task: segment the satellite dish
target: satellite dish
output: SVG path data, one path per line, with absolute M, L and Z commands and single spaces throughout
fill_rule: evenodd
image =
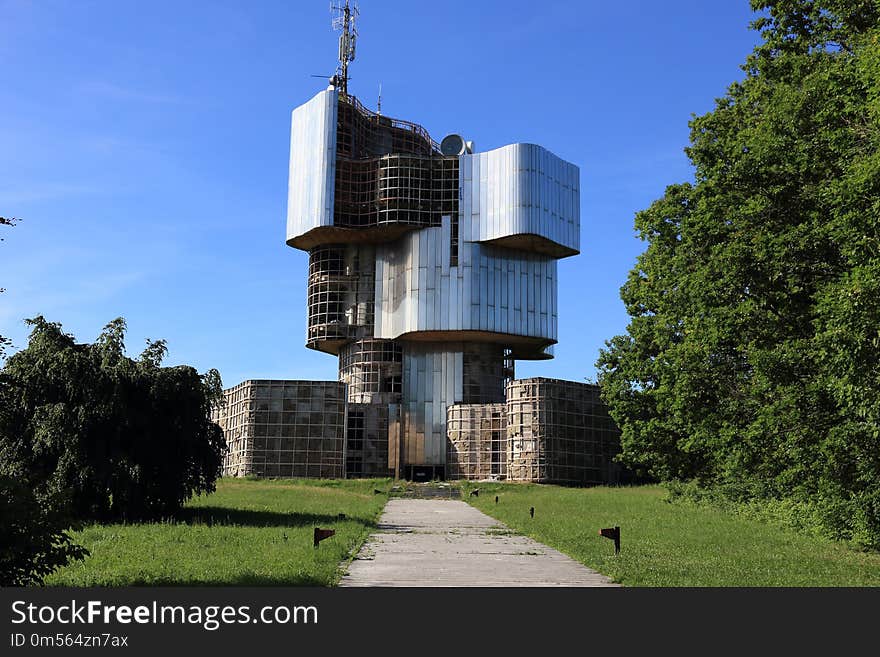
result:
M 440 147 L 441 154 L 448 156 L 458 156 L 462 155 L 466 152 L 467 148 L 465 141 L 459 134 L 448 134 L 441 142 Z

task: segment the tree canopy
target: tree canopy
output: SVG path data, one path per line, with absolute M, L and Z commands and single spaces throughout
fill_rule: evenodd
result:
M 124 355 L 125 322 L 120 318 L 109 323 L 94 344 L 78 344 L 56 324 L 39 317 L 27 321 L 32 327 L 28 347 L 10 356 L 4 369 L 6 413 L 0 424 L 0 451 L 18 476 L 44 481 L 51 491 L 68 493 L 76 517 L 89 519 L 154 518 L 175 512 L 190 495 L 212 491 L 220 469 L 225 442 L 221 428 L 210 420 L 211 406 L 222 399 L 220 377 L 214 369 L 202 377 L 190 366 L 160 367 L 166 348 L 163 341 L 151 342 L 137 361 Z
M 71 541 L 66 529 L 84 521 L 138 520 L 163 518 L 176 512 L 190 496 L 213 491 L 226 445 L 221 428 L 210 420 L 211 406 L 222 402 L 222 385 L 216 369 L 200 375 L 190 366 L 161 367 L 166 351 L 165 341 L 150 341 L 138 359 L 127 358 L 124 345 L 125 323 L 121 318 L 109 323 L 94 344 L 79 344 L 57 324 L 38 317 L 27 322 L 32 326 L 28 347 L 10 356 L 0 374 L 0 499 L 6 531 L 0 545 L 0 581 L 9 584 L 34 583 L 56 567 L 85 553 Z
M 598 361 L 603 394 L 622 432 L 623 461 L 663 479 L 688 479 L 740 498 L 790 499 L 800 502 L 829 534 L 880 547 L 880 40 L 880 6 L 873 0 L 752 0 L 752 8 L 764 12 L 753 24 L 763 39 L 743 65 L 745 79 L 732 84 L 710 113 L 692 119 L 688 155 L 696 170 L 693 183 L 674 184 L 649 208 L 636 215 L 635 228 L 647 245 L 620 291 L 631 319 L 626 334 L 609 339 Z

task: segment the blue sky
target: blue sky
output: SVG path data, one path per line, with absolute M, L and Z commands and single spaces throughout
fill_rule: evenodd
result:
M 0 246 L 0 332 L 22 348 L 28 336 L 22 318 L 43 314 L 82 341 L 93 341 L 107 321 L 121 315 L 128 321 L 128 352 L 138 355 L 148 337 L 168 340 L 168 364 L 189 363 L 202 371 L 216 366 L 228 387 L 248 378 L 336 379 L 336 358 L 304 348 L 307 255 L 284 245 L 290 111 L 327 85 L 310 74 L 333 74 L 337 47 L 326 0 L 210 2 L 0 0 L 0 215 L 23 219 Z M 618 292 L 643 245 L 633 233 L 633 215 L 661 196 L 666 185 L 693 179 L 685 153 L 690 115 L 708 112 L 729 83 L 744 76 L 739 66 L 758 39 L 747 0 L 694 0 L 591 2 L 383 2 L 363 0 L 350 91 L 373 109 L 381 81 L 384 114 L 423 124 L 436 139 L 457 131 L 483 151 L 514 142 L 535 142 L 581 167 L 582 253 L 559 263 L 559 340 L 554 361 L 517 363 L 517 376 L 545 376 L 581 380 L 595 375 L 594 363 L 605 340 L 624 331 L 628 320 Z

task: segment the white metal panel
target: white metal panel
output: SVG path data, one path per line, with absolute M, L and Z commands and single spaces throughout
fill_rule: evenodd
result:
M 442 227 L 423 229 L 401 237 L 394 245 L 382 245 L 376 248 L 376 308 L 375 337 L 392 339 L 412 331 L 476 330 L 497 332 L 556 340 L 555 323 L 549 320 L 556 315 L 556 261 L 548 256 L 466 242 L 460 244 L 460 266 L 443 268 L 442 261 L 447 252 L 448 230 Z M 542 314 L 549 321 L 538 321 Z
M 336 154 L 336 133 L 338 93 L 336 89 L 328 89 L 319 93 L 309 101 L 293 110 L 291 120 L 290 160 L 288 187 L 287 226 L 286 236 L 289 240 L 304 234 L 315 227 L 333 225 Z
M 487 241 L 515 235 L 534 234 L 574 251 L 580 250 L 578 167 L 561 159 L 545 149 L 534 144 L 513 144 L 489 151 L 461 156 L 461 171 L 468 171 L 460 177 L 463 190 L 462 197 L 472 199 L 462 209 L 465 214 L 466 234 L 474 241 Z

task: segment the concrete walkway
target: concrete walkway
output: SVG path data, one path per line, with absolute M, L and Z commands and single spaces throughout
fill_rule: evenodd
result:
M 506 587 L 543 587 L 562 586 L 593 587 L 618 586 L 609 579 L 551 548 L 529 538 L 515 534 L 504 525 L 462 501 L 423 499 L 390 499 L 380 519 L 378 531 L 370 536 L 340 582 L 343 587 L 367 586 Z

